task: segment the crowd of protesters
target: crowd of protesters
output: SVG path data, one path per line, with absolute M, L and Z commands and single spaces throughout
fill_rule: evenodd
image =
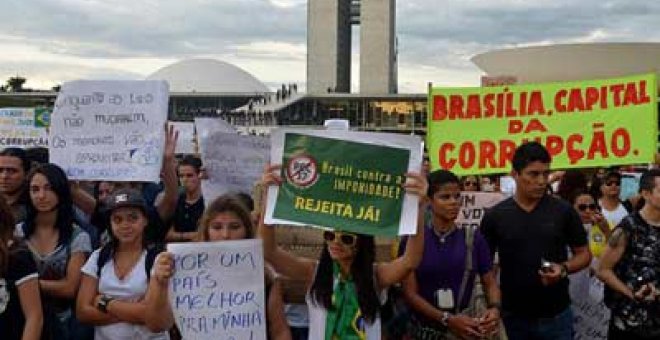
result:
M 660 339 L 660 169 L 650 169 L 641 174 L 638 194 L 621 201 L 622 174 L 618 170 L 575 171 L 550 172 L 551 160 L 546 148 L 534 142 L 521 145 L 513 154 L 511 175 L 515 188 L 498 204 L 487 210 L 478 229 L 456 227 L 461 205 L 461 192 L 500 192 L 499 176 L 467 176 L 460 178 L 445 169 L 428 173 L 428 159 L 421 173 L 408 173 L 403 189 L 419 198 L 419 213 L 414 222 L 418 233 L 401 240 L 396 257 L 384 262 L 375 261 L 375 237 L 336 230 L 322 232 L 324 241 L 319 259 L 302 258 L 278 246 L 272 226 L 264 224 L 261 203 L 268 197 L 252 197 L 246 193 L 231 193 L 216 197 L 203 197 L 200 184 L 205 175 L 200 158 L 189 155 L 177 160 L 173 152 L 177 134 L 171 129 L 166 133 L 161 183 L 70 182 L 62 169 L 43 158 L 31 159 L 25 150 L 11 148 L 0 150 L 0 328 L 3 339 L 178 339 L 167 286 L 174 273 L 173 255 L 164 251 L 166 242 L 215 241 L 262 238 L 265 261 L 266 320 L 268 339 L 483 339 L 573 339 L 576 321 L 571 310 L 569 278 L 582 272 L 599 278 L 604 284 L 604 301 L 611 313 L 607 334 L 610 339 Z M 308 323 L 303 333 L 288 328 L 280 276 L 301 278 L 306 286 Z M 279 163 L 266 167 L 259 185 L 274 186 L 282 184 Z M 392 314 L 383 311 L 394 304 L 387 289 L 400 289 L 400 305 Z

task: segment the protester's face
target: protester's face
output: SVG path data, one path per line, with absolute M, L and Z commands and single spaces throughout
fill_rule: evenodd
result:
M 583 223 L 591 223 L 594 214 L 598 212 L 598 207 L 595 202 L 591 195 L 583 194 L 576 197 L 574 204 L 574 208 L 578 213 Z
M 645 205 L 647 205 L 656 211 L 660 211 L 660 177 L 654 177 L 654 187 L 652 191 L 642 190 L 641 192 L 643 197 L 645 201 Z
M 539 161 L 534 161 L 528 165 L 519 172 L 514 171 L 513 174 L 516 184 L 516 192 L 525 197 L 531 199 L 539 199 L 543 197 L 546 192 L 550 173 L 549 167 L 550 163 L 543 163 Z
M 148 224 L 148 221 L 144 213 L 141 209 L 134 207 L 122 207 L 114 210 L 111 214 L 110 218 L 113 235 L 118 239 L 120 243 L 132 243 L 141 242 L 144 231 Z
M 601 191 L 604 196 L 614 197 L 618 197 L 620 192 L 621 180 L 615 176 L 611 176 L 611 177 L 606 178 L 601 186 Z
M 323 236 L 330 256 L 334 261 L 344 261 L 353 259 L 357 250 L 357 240 L 358 236 L 355 234 L 344 232 L 325 231 Z
M 13 156 L 0 156 L 0 194 L 13 194 L 21 190 L 26 175 L 23 169 L 21 159 Z
M 431 207 L 434 217 L 438 218 L 445 221 L 454 221 L 458 216 L 460 209 L 460 187 L 458 183 L 445 183 L 433 195 L 431 203 Z
M 471 192 L 478 191 L 479 184 L 477 179 L 476 176 L 468 176 L 463 180 L 462 185 L 462 190 L 464 191 Z
M 185 189 L 189 191 L 193 191 L 199 188 L 200 182 L 199 173 L 195 171 L 194 167 L 187 165 L 179 166 L 179 177 L 181 184 Z
M 110 195 L 113 191 L 115 187 L 113 183 L 109 182 L 100 182 L 99 185 L 98 193 L 98 197 L 99 201 L 105 201 Z
M 53 190 L 49 181 L 44 175 L 37 173 L 32 178 L 29 187 L 31 201 L 37 212 L 50 212 L 56 209 L 59 202 L 57 194 Z
M 218 214 L 209 222 L 208 231 L 208 235 L 209 241 L 238 240 L 245 239 L 247 236 L 247 228 L 237 214 L 228 211 L 226 212 L 222 212 Z

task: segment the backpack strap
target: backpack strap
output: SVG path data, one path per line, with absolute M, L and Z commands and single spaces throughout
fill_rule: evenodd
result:
M 97 260 L 97 277 L 100 281 L 101 271 L 102 267 L 106 264 L 112 255 L 113 251 L 113 246 L 112 242 L 110 242 L 106 244 L 99 250 L 99 254 Z
M 462 301 L 464 297 L 467 286 L 471 273 L 473 270 L 473 256 L 474 234 L 475 232 L 473 228 L 469 226 L 464 227 L 465 233 L 466 252 L 465 261 L 465 268 L 463 277 L 461 283 L 460 289 L 458 295 L 458 300 L 455 304 L 455 313 L 459 313 Z

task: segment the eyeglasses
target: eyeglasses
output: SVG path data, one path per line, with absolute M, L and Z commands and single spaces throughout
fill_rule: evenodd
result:
M 338 238 L 341 243 L 347 246 L 354 246 L 357 241 L 357 235 L 353 234 L 340 232 L 336 231 L 324 231 L 323 236 L 324 240 L 328 242 L 333 242 Z
M 591 211 L 596 211 L 600 210 L 598 205 L 591 203 L 593 204 L 578 204 L 577 207 L 579 211 L 584 211 L 588 209 L 593 210 Z
M 466 181 L 462 184 L 464 184 L 464 186 L 475 186 L 479 183 L 471 181 Z
M 620 186 L 621 184 L 621 182 L 619 181 L 608 181 L 604 184 L 606 184 L 606 186 Z

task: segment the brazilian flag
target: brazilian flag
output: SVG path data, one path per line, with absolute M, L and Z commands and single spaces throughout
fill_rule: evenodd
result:
M 49 127 L 50 125 L 50 120 L 51 110 L 47 108 L 35 108 L 34 112 L 34 117 L 35 127 Z

